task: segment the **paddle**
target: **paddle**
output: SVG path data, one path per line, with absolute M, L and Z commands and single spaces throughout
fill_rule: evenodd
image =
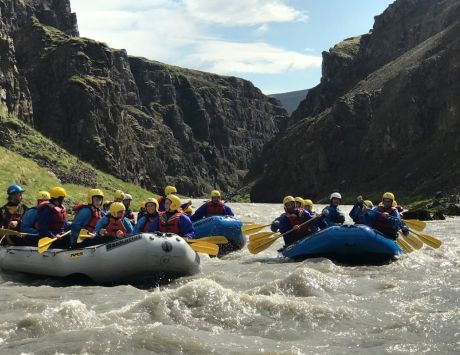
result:
M 406 253 L 411 253 L 413 250 L 409 244 L 399 237 L 396 240 L 396 242 L 401 249 Z
M 271 246 L 276 240 L 294 231 L 294 229 L 292 229 L 282 234 L 274 232 L 270 232 L 266 237 L 259 237 L 256 239 L 250 239 L 248 246 L 249 251 L 253 254 L 257 254 Z M 321 218 L 321 215 L 320 215 L 302 223 L 297 226 L 301 227 L 309 224 Z
M 262 232 L 254 234 L 251 234 L 249 237 L 249 242 L 251 242 L 255 241 L 269 237 L 277 232 L 266 231 L 268 232 Z
M 205 242 L 218 245 L 227 244 L 229 243 L 228 239 L 223 236 L 207 236 L 209 237 L 205 237 L 197 239 L 190 239 L 186 241 L 189 243 Z
M 436 249 L 440 247 L 442 245 L 442 241 L 430 235 L 422 234 L 416 232 L 410 229 L 409 230 L 410 232 L 416 236 L 424 243 L 432 248 Z
M 426 222 L 418 220 L 407 220 L 403 219 L 402 221 L 410 228 L 412 228 L 417 231 L 422 231 L 426 228 L 427 224 Z
M 70 234 L 71 231 L 70 230 L 62 234 L 58 237 L 51 238 L 47 237 L 41 238 L 38 243 L 38 251 L 40 254 L 43 253 L 50 248 L 51 244 L 55 241 L 69 234 Z
M 256 233 L 260 231 L 266 227 L 270 226 L 272 224 L 254 224 L 250 225 L 244 225 L 241 229 L 244 234 L 251 234 Z
M 414 249 L 418 250 L 422 248 L 423 246 L 423 242 L 422 242 L 416 237 L 412 235 L 409 235 L 407 236 L 401 233 L 399 234 L 399 238 L 401 238 L 406 242 Z
M 20 232 L 8 229 L 2 229 L 4 228 L 0 229 L 0 235 L 15 236 L 28 236 L 28 235 L 32 236 L 36 236 L 39 234 L 32 234 Z
M 218 245 L 206 242 L 198 242 L 200 241 L 190 243 L 190 240 L 187 240 L 187 241 L 192 249 L 197 252 L 206 254 L 214 256 L 217 256 L 219 252 L 219 247 Z

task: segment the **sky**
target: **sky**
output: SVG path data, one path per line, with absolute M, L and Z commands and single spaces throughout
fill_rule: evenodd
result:
M 71 0 L 72 11 L 77 13 L 80 35 L 107 43 L 112 48 L 125 48 L 130 55 L 140 56 L 166 63 L 219 74 L 237 76 L 250 80 L 266 94 L 280 93 L 311 88 L 318 84 L 321 76 L 321 53 L 344 39 L 366 33 L 373 27 L 374 17 L 384 11 L 393 0 L 186 0 Z

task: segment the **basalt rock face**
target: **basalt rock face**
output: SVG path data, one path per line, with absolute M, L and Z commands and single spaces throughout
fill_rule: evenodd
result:
M 334 190 L 346 191 L 351 195 L 391 190 L 408 197 L 429 197 L 441 188 L 445 190 L 458 186 L 460 182 L 460 163 L 458 156 L 460 149 L 460 18 L 460 3 L 455 0 L 398 0 L 376 19 L 373 31 L 366 35 L 346 40 L 324 54 L 323 75 L 320 85 L 309 91 L 307 97 L 293 114 L 285 130 L 266 148 L 262 157 L 254 166 L 247 179 L 256 181 L 250 197 L 257 201 L 274 201 L 289 193 L 321 199 Z
M 6 100 L 8 110 L 33 126 L 48 137 L 75 155 L 116 176 L 157 191 L 167 183 L 175 184 L 181 193 L 200 195 L 214 187 L 227 191 L 237 189 L 254 159 L 262 151 L 263 145 L 277 134 L 282 123 L 287 120 L 287 114 L 277 100 L 265 96 L 248 81 L 179 68 L 141 58 L 129 57 L 125 50 L 114 50 L 101 43 L 79 37 L 75 17 L 70 11 L 69 2 L 59 0 L 22 2 L 17 0 L 10 13 L 18 18 L 12 23 L 5 20 L 2 25 L 8 35 L 9 62 L 5 65 L 5 70 L 11 78 L 8 85 L 1 84 L 13 99 Z

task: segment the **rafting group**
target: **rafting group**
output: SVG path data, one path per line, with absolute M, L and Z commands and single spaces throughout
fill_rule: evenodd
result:
M 115 191 L 113 201 L 104 202 L 104 192 L 99 189 L 89 189 L 87 193 L 87 199 L 85 204 L 80 204 L 74 207 L 75 216 L 71 224 L 67 218 L 67 211 L 63 200 L 68 196 L 66 190 L 61 187 L 54 187 L 49 191 L 38 191 L 36 206 L 29 208 L 22 202 L 25 191 L 20 185 L 12 185 L 7 188 L 7 202 L 0 210 L 0 237 L 7 245 L 24 246 L 39 246 L 39 251 L 44 251 L 48 248 L 69 249 L 81 248 L 106 243 L 138 234 L 159 232 L 175 234 L 185 239 L 195 239 L 195 230 L 192 222 L 211 216 L 234 216 L 231 208 L 227 206 L 221 197 L 221 193 L 217 190 L 213 190 L 210 195 L 210 200 L 205 203 L 193 213 L 191 201 L 183 204 L 174 186 L 167 186 L 164 190 L 164 195 L 157 199 L 152 197 L 142 202 L 137 218 L 131 209 L 132 196 L 120 190 Z
M 274 233 L 278 231 L 283 234 L 285 246 L 288 246 L 307 236 L 320 230 L 333 226 L 341 225 L 345 223 L 345 216 L 339 207 L 341 203 L 342 197 L 340 193 L 335 192 L 330 195 L 329 205 L 325 208 L 319 214 L 315 212 L 313 202 L 309 199 L 304 199 L 300 197 L 287 196 L 283 199 L 283 203 L 285 212 L 271 223 L 271 229 Z M 355 224 L 359 224 L 366 225 L 380 232 L 388 238 L 397 240 L 399 230 L 405 235 L 409 235 L 409 230 L 401 218 L 402 207 L 397 204 L 394 194 L 389 191 L 383 194 L 381 203 L 375 208 L 371 200 L 364 200 L 362 196 L 358 196 L 357 201 L 349 214 Z

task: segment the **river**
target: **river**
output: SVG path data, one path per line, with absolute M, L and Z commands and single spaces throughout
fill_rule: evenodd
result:
M 445 221 L 428 222 L 426 232 L 444 241 L 440 249 L 434 250 L 427 247 L 407 255 L 388 265 L 351 267 L 337 265 L 326 259 L 313 259 L 298 263 L 279 259 L 276 250 L 283 245 L 280 240 L 270 248 L 255 256 L 244 250 L 219 259 L 202 256 L 202 273 L 192 277 L 179 279 L 167 285 L 137 288 L 129 285 L 112 287 L 88 286 L 65 286 L 59 281 L 15 274 L 0 274 L 0 354 L 205 354 L 209 353 L 222 354 L 371 354 L 460 354 L 460 245 L 459 238 L 460 218 L 449 218 Z M 281 205 L 236 203 L 231 205 L 235 213 L 245 221 L 268 223 L 280 213 Z M 343 208 L 348 213 L 350 205 Z

